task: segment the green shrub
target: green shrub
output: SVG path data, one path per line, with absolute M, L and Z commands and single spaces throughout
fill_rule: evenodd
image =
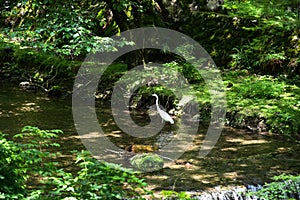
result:
M 22 47 L 19 45 L 5 41 L 0 39 L 0 52 L 2 56 L 0 59 L 0 65 L 3 65 L 2 69 L 9 73 L 13 78 L 17 78 L 18 81 L 31 81 L 38 85 L 45 91 L 50 90 L 52 86 L 62 85 L 71 81 L 69 79 L 75 77 L 77 70 L 80 66 L 81 62 L 77 61 L 73 61 L 67 60 L 61 56 L 56 56 L 53 54 L 40 52 L 28 47 L 26 48 Z
M 272 199 L 281 200 L 287 200 L 287 199 L 291 200 L 295 200 L 300 198 L 300 176 L 288 175 L 283 174 L 283 175 L 273 177 L 274 182 L 268 183 L 263 186 L 263 188 L 255 192 L 248 192 L 248 196 L 254 195 L 258 197 L 263 200 L 268 200 Z
M 55 162 L 50 162 L 49 159 L 57 157 L 61 153 L 59 152 L 54 153 L 48 152 L 53 148 L 57 148 L 61 146 L 53 141 L 53 139 L 58 138 L 58 134 L 64 133 L 60 130 L 42 130 L 37 127 L 30 126 L 26 126 L 22 128 L 21 133 L 14 136 L 15 139 L 22 140 L 22 143 L 18 143 L 22 149 L 22 151 L 20 154 L 24 160 L 25 165 L 30 173 L 34 173 L 39 174 L 43 176 L 45 174 L 50 173 L 54 170 L 56 170 Z
M 152 194 L 145 189 L 146 184 L 142 179 L 138 178 L 136 172 L 114 164 L 99 161 L 91 156 L 89 152 L 85 151 L 79 152 L 72 152 L 76 155 L 76 161 L 73 166 L 72 172 L 68 172 L 58 166 L 56 159 L 61 153 L 54 148 L 61 146 L 53 141 L 63 131 L 57 130 L 42 130 L 36 127 L 29 126 L 25 126 L 20 134 L 15 135 L 15 139 L 22 139 L 22 143 L 16 143 L 6 140 L 1 133 L 0 136 L 0 199 L 95 199 L 113 199 L 136 198 L 143 199 L 142 194 Z M 28 190 L 27 183 L 30 183 L 33 188 Z
M 6 12 L 6 21 L 13 23 L 10 28 L 8 24 L 3 30 L 8 36 L 16 41 L 19 41 L 22 46 L 32 47 L 37 50 L 44 52 L 56 53 L 56 55 L 61 55 L 71 59 L 83 58 L 86 54 L 94 52 L 108 52 L 115 51 L 117 46 L 122 46 L 130 43 L 123 41 L 118 43 L 109 37 L 100 37 L 96 34 L 102 30 L 96 18 L 100 7 L 104 3 L 98 3 L 92 6 L 90 3 L 86 4 L 83 2 L 65 2 L 57 3 L 49 1 L 43 1 L 33 0 L 31 1 L 24 1 L 20 2 L 11 8 L 10 12 Z
M 22 129 L 21 133 L 14 136 L 16 138 L 22 139 L 26 143 L 19 143 L 6 140 L 3 134 L 0 134 L 0 187 L 0 199 L 22 199 L 31 194 L 26 188 L 26 183 L 34 181 L 30 179 L 35 176 L 47 177 L 52 171 L 56 170 L 55 163 L 47 160 L 47 159 L 56 157 L 59 153 L 51 153 L 46 150 L 50 147 L 59 147 L 59 144 L 53 142 L 51 139 L 56 138 L 58 133 L 63 133 L 59 130 L 40 130 L 38 127 L 26 126 Z
M 242 27 L 238 32 L 246 33 L 245 42 L 240 44 L 238 48 L 232 48 L 236 51 L 231 54 L 232 58 L 231 67 L 252 70 L 260 73 L 277 75 L 281 73 L 290 74 L 298 70 L 296 67 L 297 63 L 291 65 L 290 60 L 298 58 L 298 49 L 299 39 L 297 36 L 297 32 L 299 33 L 296 21 L 297 19 L 297 13 L 286 8 L 291 8 L 297 4 L 291 1 L 287 2 L 276 0 L 266 2 L 251 0 L 246 0 L 244 1 L 226 1 L 225 6 L 230 16 L 237 21 L 237 26 Z M 240 22 L 246 19 L 249 23 L 244 24 Z
M 269 76 L 249 75 L 249 71 L 243 70 L 241 71 L 229 72 L 223 75 L 224 82 L 227 86 L 227 116 L 228 124 L 232 126 L 245 127 L 248 125 L 255 126 L 261 121 L 266 125 L 266 131 L 271 131 L 275 133 L 279 133 L 286 136 L 297 136 L 299 132 L 299 121 L 300 113 L 298 108 L 299 104 L 300 90 L 298 86 L 289 83 L 282 79 Z
M 46 184 L 46 188 L 54 188 L 51 190 L 45 189 L 40 197 L 55 199 L 69 198 L 80 199 L 112 199 L 137 198 L 142 199 L 141 195 L 150 193 L 145 189 L 146 183 L 141 179 L 137 178 L 136 173 L 129 169 L 123 168 L 121 166 L 96 160 L 86 151 L 82 151 L 81 153 L 76 152 L 77 156 L 76 163 L 80 170 L 74 175 L 61 169 L 56 171 L 44 184 Z
M 15 143 L 6 139 L 4 134 L 0 133 L 0 199 L 18 199 L 18 197 L 25 193 L 25 182 L 28 177 L 26 173 L 26 167 L 24 166 L 24 162 L 21 155 L 22 149 Z

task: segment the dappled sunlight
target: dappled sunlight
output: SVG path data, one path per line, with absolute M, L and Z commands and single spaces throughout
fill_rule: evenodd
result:
M 254 140 L 248 140 L 236 138 L 231 138 L 233 139 L 227 139 L 226 141 L 230 143 L 238 143 L 242 145 L 246 145 L 259 144 L 264 144 L 269 143 L 271 142 L 264 139 Z
M 121 138 L 121 135 L 119 135 L 123 132 L 119 130 L 115 130 L 117 131 L 113 131 L 109 133 L 104 134 L 107 136 L 119 138 Z
M 167 180 L 169 177 L 166 175 L 162 175 L 158 174 L 160 175 L 144 175 L 150 179 L 161 181 Z
M 226 147 L 228 148 L 222 148 L 221 151 L 234 151 L 234 152 L 238 151 L 238 148 L 230 147 Z
M 20 106 L 22 107 L 17 107 L 19 108 L 15 109 L 23 112 L 40 112 L 40 106 L 33 102 L 31 103 L 25 103 Z
M 186 199 L 188 195 L 199 200 L 210 199 L 204 195 L 195 197 L 190 194 L 205 193 L 213 199 L 257 199 L 253 194 L 246 195 L 244 190 L 261 189 L 261 185 L 281 174 L 300 174 L 300 45 L 299 0 L 285 1 L 277 0 L 266 2 L 257 0 L 141 1 L 38 1 L 7 1 L 0 4 L 1 16 L 0 51 L 0 133 L 8 139 L 1 138 L 0 153 L 4 165 L 0 167 L 0 199 L 46 198 L 59 199 L 67 198 L 90 199 L 141 199 L 145 193 L 145 199 L 157 199 L 142 189 L 147 181 L 148 189 L 161 192 L 160 199 Z M 264 186 L 273 196 L 285 198 L 297 198 L 300 193 L 297 187 L 297 195 L 285 195 L 293 183 L 288 177 L 279 192 L 269 183 Z M 15 141 L 23 144 L 10 147 Z M 142 170 L 134 174 L 134 170 Z M 227 194 L 220 190 L 228 190 Z
M 81 134 L 80 137 L 82 139 L 98 139 L 100 135 L 100 133 L 98 132 L 88 132 L 90 133 Z
M 192 151 L 187 152 L 176 162 L 167 164 L 162 174 L 168 174 L 170 178 L 179 174 L 179 170 L 185 174 L 183 176 L 178 178 L 177 184 L 179 188 L 185 190 L 193 188 L 206 188 L 206 189 L 216 185 L 221 185 L 242 184 L 246 183 L 253 184 L 263 183 L 268 178 L 282 172 L 287 172 L 291 173 L 299 170 L 299 165 L 300 159 L 295 152 L 299 151 L 299 146 L 297 147 L 291 144 L 279 140 L 277 141 L 271 137 L 262 135 L 253 135 L 248 132 L 243 130 L 239 131 L 231 128 L 225 128 L 221 137 L 215 147 L 209 155 L 200 159 L 198 156 L 197 146 L 193 146 Z M 149 179 L 150 184 L 156 184 L 155 179 Z M 188 168 L 184 167 L 187 163 L 194 167 Z M 194 144 L 202 145 L 200 141 L 194 141 Z M 289 158 L 284 154 L 288 154 L 294 157 L 293 158 Z M 272 173 L 268 172 L 272 169 Z M 199 139 L 203 137 L 196 137 Z
M 10 137 L 14 134 L 18 133 L 23 126 L 28 125 L 33 125 L 47 129 L 56 129 L 60 127 L 64 127 L 62 129 L 67 132 L 71 131 L 74 132 L 74 127 L 71 110 L 71 104 L 68 100 L 70 99 L 57 99 L 53 100 L 42 93 L 23 90 L 18 87 L 18 83 L 1 83 L 1 93 L 0 98 L 1 106 L 0 104 L 1 120 L 0 127 L 1 131 L 9 133 Z
M 252 132 L 225 127 L 220 138 L 212 150 L 206 157 L 200 158 L 198 153 L 202 149 L 210 149 L 210 146 L 203 146 L 203 141 L 206 135 L 208 125 L 201 124 L 198 133 L 190 145 L 186 145 L 180 142 L 184 138 L 177 138 L 180 143 L 176 146 L 171 146 L 165 152 L 171 154 L 176 151 L 184 149 L 185 153 L 180 158 L 173 161 L 166 158 L 163 170 L 139 175 L 146 179 L 151 189 L 163 189 L 194 190 L 208 189 L 217 185 L 232 185 L 248 183 L 262 183 L 272 175 L 282 173 L 300 173 L 299 145 L 276 138 L 276 135 L 266 132 L 256 134 Z M 127 158 L 131 157 L 133 152 L 126 152 L 127 147 L 131 145 L 150 146 L 158 145 L 159 148 L 157 154 L 161 153 L 161 149 L 179 134 L 177 124 L 173 125 L 165 124 L 162 130 L 155 135 L 148 138 L 137 138 L 125 133 L 117 126 L 109 108 L 110 105 L 97 105 L 96 110 L 99 124 L 104 134 L 95 131 L 91 131 L 79 136 L 75 131 L 72 116 L 70 104 L 66 101 L 62 101 L 52 102 L 47 99 L 42 97 L 34 98 L 23 91 L 19 91 L 19 99 L 4 103 L 1 102 L 1 106 L 8 106 L 0 111 L 3 122 L 0 126 L 16 127 L 16 131 L 10 129 L 11 133 L 17 132 L 23 124 L 30 124 L 35 123 L 43 128 L 46 120 L 49 127 L 64 127 L 65 133 L 57 140 L 61 145 L 60 150 L 64 153 L 59 157 L 60 166 L 66 166 L 67 170 L 72 170 L 71 162 L 75 160 L 70 150 L 80 150 L 85 149 L 81 139 L 90 141 L 95 144 L 94 148 L 97 150 L 99 146 L 106 146 L 104 137 L 121 149 L 107 148 L 95 156 L 100 159 L 104 159 L 123 162 L 128 166 Z M 137 124 L 144 125 L 150 122 L 147 113 L 132 113 L 125 111 L 132 117 Z M 8 121 L 6 115 L 10 116 L 11 121 Z M 17 103 L 23 98 L 23 103 Z M 9 129 L 1 127 L 4 131 Z
M 101 125 L 104 127 L 108 127 L 112 125 L 113 124 L 115 124 L 113 120 L 111 119 L 112 120 L 108 120 L 105 124 Z
M 238 176 L 238 172 L 225 172 L 223 175 L 224 178 L 229 179 L 236 179 Z
M 198 173 L 200 174 L 195 174 L 191 175 L 191 178 L 196 181 L 200 182 L 204 184 L 211 184 L 211 180 L 214 179 L 216 179 L 218 176 L 218 174 L 213 174 L 209 173 L 205 174 L 202 174 Z

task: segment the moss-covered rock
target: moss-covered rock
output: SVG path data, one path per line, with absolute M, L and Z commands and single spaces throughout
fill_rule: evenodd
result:
M 163 168 L 164 164 L 164 160 L 158 155 L 153 153 L 141 153 L 143 154 L 138 154 L 129 159 L 132 166 L 136 169 L 140 171 L 146 171 L 146 172 L 159 170 Z

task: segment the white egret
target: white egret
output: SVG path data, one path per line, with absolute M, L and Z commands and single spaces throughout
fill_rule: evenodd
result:
M 174 120 L 172 119 L 170 115 L 163 110 L 159 108 L 158 100 L 158 96 L 155 94 L 151 95 L 155 97 L 156 97 L 156 104 L 157 110 L 159 114 L 162 119 L 168 122 L 170 122 L 170 124 L 174 124 Z

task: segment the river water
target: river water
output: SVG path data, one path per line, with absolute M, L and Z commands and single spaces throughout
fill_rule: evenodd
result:
M 172 189 L 182 191 L 198 191 L 222 185 L 224 186 L 235 185 L 249 185 L 262 184 L 273 176 L 283 173 L 295 174 L 299 174 L 300 170 L 300 145 L 295 142 L 286 140 L 282 138 L 268 133 L 262 134 L 257 134 L 244 130 L 239 130 L 228 127 L 224 128 L 222 134 L 213 150 L 205 158 L 199 158 L 198 154 L 202 141 L 206 126 L 204 124 L 199 130 L 199 136 L 194 140 L 193 144 L 180 159 L 165 166 L 163 170 L 155 172 L 142 174 L 149 184 L 150 189 L 160 190 L 165 189 Z M 19 133 L 21 128 L 26 125 L 36 126 L 42 129 L 62 129 L 64 132 L 59 141 L 62 145 L 61 150 L 67 154 L 71 150 L 84 148 L 75 129 L 72 113 L 71 96 L 60 98 L 49 98 L 43 93 L 24 90 L 13 83 L 0 82 L 0 131 L 7 134 L 10 139 L 14 134 Z M 139 140 L 129 140 L 125 137 L 119 137 L 122 133 L 113 120 L 109 106 L 109 102 L 102 104 L 97 102 L 97 108 L 98 120 L 106 134 L 111 136 L 119 146 L 125 147 Z M 171 134 L 176 130 L 167 125 L 161 133 L 166 135 Z M 136 120 L 141 122 L 146 119 L 144 115 L 136 115 Z

